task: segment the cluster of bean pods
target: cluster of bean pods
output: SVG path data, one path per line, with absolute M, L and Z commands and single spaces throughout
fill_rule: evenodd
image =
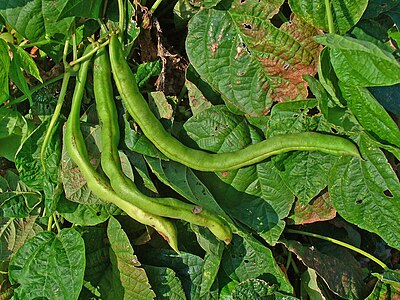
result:
M 78 166 L 86 180 L 90 189 L 102 200 L 114 203 L 134 219 L 157 230 L 168 242 L 173 249 L 178 252 L 177 233 L 174 223 L 169 219 L 181 219 L 196 225 L 207 227 L 217 238 L 228 244 L 232 238 L 232 231 L 224 219 L 212 212 L 198 206 L 173 198 L 153 198 L 145 195 L 139 191 L 134 182 L 123 173 L 118 152 L 118 147 L 120 135 L 117 112 L 114 100 L 112 78 L 127 109 L 148 139 L 163 153 L 170 159 L 200 171 L 223 171 L 236 169 L 260 162 L 270 156 L 296 150 L 312 151 L 316 150 L 335 155 L 343 155 L 360 156 L 357 147 L 349 140 L 336 136 L 313 132 L 308 132 L 278 136 L 273 137 L 235 152 L 216 154 L 190 148 L 186 146 L 170 135 L 151 111 L 138 88 L 134 75 L 124 57 L 123 48 L 117 35 L 111 35 L 108 49 L 104 47 L 99 49 L 95 55 L 93 67 L 93 77 L 96 107 L 101 126 L 102 149 L 101 156 L 101 166 L 107 178 L 97 172 L 90 163 L 85 143 L 80 128 L 80 107 L 86 80 L 90 64 L 89 60 L 83 62 L 78 73 L 70 114 L 67 122 L 65 136 L 66 149 L 70 157 Z

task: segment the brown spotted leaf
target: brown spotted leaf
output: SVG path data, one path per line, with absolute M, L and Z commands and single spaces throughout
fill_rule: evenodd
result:
M 225 102 L 232 110 L 254 116 L 258 116 L 268 113 L 273 101 L 285 101 L 297 99 L 303 99 L 307 97 L 307 85 L 302 76 L 306 74 L 315 75 L 317 68 L 317 60 L 321 47 L 313 41 L 313 37 L 320 33 L 316 29 L 304 23 L 295 17 L 289 22 L 282 24 L 279 28 L 272 24 L 270 20 L 278 11 L 284 0 L 236 0 L 232 1 L 224 0 L 216 8 L 200 10 L 190 21 L 188 37 L 186 41 L 187 52 L 190 60 L 198 73 L 214 88 L 221 94 Z
M 304 206 L 300 201 L 296 201 L 293 209 L 291 213 L 288 217 L 288 223 L 291 224 L 301 225 L 308 224 L 320 221 L 324 221 L 333 219 L 336 215 L 336 211 L 334 207 L 330 197 L 328 193 L 324 193 Z

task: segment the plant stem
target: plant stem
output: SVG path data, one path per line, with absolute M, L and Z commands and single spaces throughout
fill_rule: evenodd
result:
M 150 13 L 153 14 L 160 4 L 161 4 L 162 0 L 156 0 L 156 1 L 153 5 L 150 10 Z
M 119 31 L 120 29 L 119 37 L 121 38 L 123 34 L 124 30 L 125 19 L 124 16 L 125 16 L 124 5 L 123 0 L 118 0 L 119 16 Z
M 325 0 L 326 12 L 328 23 L 329 34 L 330 33 L 335 33 L 335 29 L 334 26 L 332 10 L 331 5 L 331 1 L 329 0 Z
M 29 92 L 32 94 L 45 87 L 51 84 L 60 80 L 64 77 L 64 74 L 61 74 L 49 80 L 42 84 L 36 86 Z M 15 105 L 28 99 L 29 98 L 25 95 L 23 95 L 13 100 L 8 103 L 4 103 L 5 106 L 10 106 Z
M 61 112 L 61 108 L 62 108 L 65 97 L 66 94 L 69 81 L 72 71 L 72 69 L 71 69 L 64 73 L 63 80 L 60 93 L 59 96 L 56 107 L 53 114 L 48 128 L 46 132 L 44 140 L 42 145 L 40 154 L 40 158 L 42 165 L 43 170 L 46 171 L 46 168 L 44 162 L 44 158 L 45 152 L 51 137 L 53 133 L 53 129 L 56 123 Z
M 100 49 L 108 45 L 109 44 L 109 40 L 107 39 L 105 42 L 93 48 L 91 51 L 77 59 L 69 63 L 70 68 L 71 67 L 86 60 L 91 58 L 93 55 L 95 53 Z
M 48 232 L 52 231 L 53 217 L 53 215 L 50 215 L 49 220 L 48 218 L 47 231 L 50 231 Z
M 61 230 L 61 229 L 57 218 L 55 214 L 53 214 L 54 223 L 55 223 L 57 230 L 58 234 Z
M 285 266 L 286 272 L 290 266 L 290 264 L 292 260 L 292 252 L 290 251 L 288 251 L 288 256 L 287 261 Z
M 322 239 L 336 244 L 345 247 L 358 253 L 370 259 L 382 267 L 385 271 L 389 270 L 388 266 L 377 258 L 370 254 L 354 246 L 344 242 L 328 237 L 313 233 L 302 231 L 291 229 L 287 229 L 286 232 L 291 233 L 299 234 L 316 238 Z

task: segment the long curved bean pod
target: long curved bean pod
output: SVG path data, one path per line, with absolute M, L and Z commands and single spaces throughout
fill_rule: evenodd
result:
M 97 53 L 94 64 L 94 88 L 97 110 L 99 119 L 102 126 L 102 148 L 101 159 L 102 167 L 105 173 L 109 178 L 112 187 L 117 194 L 140 208 L 153 214 L 176 219 L 181 219 L 194 224 L 207 227 L 218 238 L 227 243 L 231 242 L 232 233 L 228 225 L 223 219 L 212 213 L 195 205 L 186 203 L 174 198 L 154 198 L 147 196 L 140 192 L 132 180 L 122 172 L 120 160 L 118 153 L 119 134 L 118 118 L 112 91 L 111 70 L 108 54 L 105 49 L 101 49 Z
M 77 81 L 72 101 L 71 111 L 66 124 L 65 137 L 65 143 L 66 149 L 71 159 L 77 164 L 91 191 L 102 200 L 113 203 L 123 210 L 131 217 L 141 223 L 155 228 L 167 241 L 174 250 L 178 253 L 177 235 L 176 228 L 172 222 L 164 218 L 150 214 L 136 207 L 132 204 L 118 196 L 113 190 L 105 178 L 95 171 L 89 160 L 86 145 L 80 127 L 80 108 L 90 61 L 89 60 L 82 63 L 80 70 L 76 79 Z
M 122 47 L 116 35 L 112 35 L 110 42 L 110 54 L 113 76 L 118 90 L 127 109 L 130 114 L 138 124 L 145 135 L 162 153 L 172 160 L 176 161 L 191 168 L 202 171 L 225 171 L 235 169 L 257 163 L 271 156 L 295 150 L 310 151 L 321 151 L 325 153 L 336 155 L 343 155 L 360 156 L 357 147 L 350 141 L 341 137 L 325 134 L 313 132 L 307 132 L 275 136 L 256 144 L 250 145 L 243 149 L 233 152 L 216 154 L 190 148 L 184 145 L 168 133 L 151 111 L 139 90 L 133 74 L 129 66 L 125 60 Z

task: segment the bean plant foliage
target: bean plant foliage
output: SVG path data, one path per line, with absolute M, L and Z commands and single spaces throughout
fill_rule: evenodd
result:
M 0 8 L 0 299 L 374 299 L 400 299 L 400 129 L 400 3 L 396 0 L 179 0 L 168 1 L 136 0 L 1 0 Z M 193 215 L 206 210 L 219 217 L 233 233 L 231 240 L 221 241 L 207 228 L 179 219 L 165 219 L 176 227 L 178 248 L 156 227 L 147 226 L 129 216 L 133 215 L 114 193 L 104 200 L 70 155 L 66 145 L 78 143 L 65 137 L 67 120 L 81 64 L 93 58 L 86 48 L 108 49 L 111 36 L 116 34 L 122 43 L 125 58 L 148 105 L 170 135 L 188 147 L 212 153 L 234 152 L 274 137 L 311 131 L 344 138 L 358 146 L 359 156 L 349 156 L 331 153 L 293 149 L 238 169 L 217 172 L 197 171 L 175 161 L 154 144 L 131 116 L 114 83 L 113 87 L 119 127 L 118 153 L 123 172 L 143 194 L 154 198 L 171 197 L 194 204 Z M 80 112 L 80 128 L 92 167 L 112 190 L 102 166 L 103 126 L 96 109 L 91 60 Z

